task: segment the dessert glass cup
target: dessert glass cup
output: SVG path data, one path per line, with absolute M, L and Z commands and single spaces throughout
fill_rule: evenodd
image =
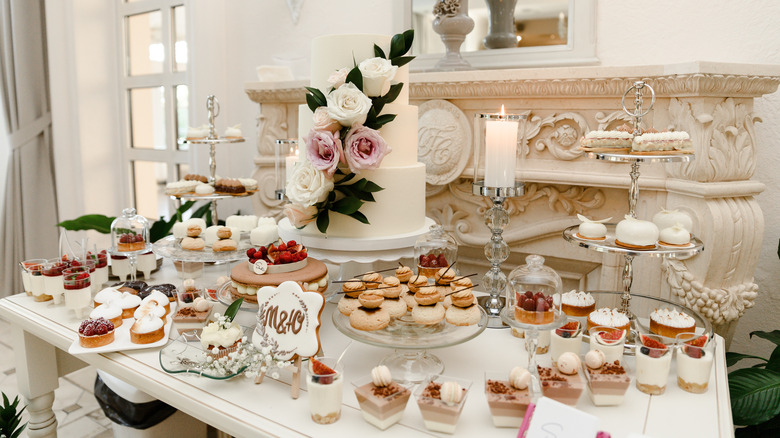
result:
M 197 297 L 204 297 L 204 292 L 201 288 L 195 289 L 190 289 L 186 290 L 182 287 L 178 287 L 176 292 L 178 305 L 180 308 L 187 307 L 192 307 L 193 303 Z
M 558 357 L 565 352 L 571 352 L 579 356 L 582 339 L 582 323 L 579 323 L 577 329 L 565 329 L 561 328 L 550 331 L 550 347 L 549 349 L 550 355 L 553 365 L 556 365 Z M 563 334 L 558 334 L 560 332 Z
M 470 381 L 441 375 L 432 375 L 426 379 L 420 384 L 415 392 L 415 397 L 424 420 L 426 428 L 431 431 L 442 432 L 451 434 L 455 432 L 456 426 L 466 400 L 471 383 Z M 457 382 L 465 391 L 459 403 L 447 403 L 438 398 L 429 397 L 423 395 L 427 386 L 432 382 L 442 384 L 449 381 Z
M 65 304 L 68 309 L 73 310 L 80 320 L 84 314 L 84 309 L 89 307 L 92 303 L 91 292 L 91 283 L 89 273 L 89 268 L 85 266 L 71 267 L 63 271 L 63 278 L 65 293 Z M 85 273 L 87 274 L 86 278 L 80 279 L 76 278 Z
M 96 267 L 95 271 L 92 275 L 92 281 L 95 286 L 96 290 L 100 290 L 103 285 L 108 282 L 108 254 L 104 253 L 98 253 L 91 256 L 96 262 Z
M 195 279 L 200 278 L 203 274 L 204 262 L 198 262 L 174 261 L 174 265 L 177 271 L 179 278 L 184 279 Z
M 35 301 L 40 302 L 51 300 L 52 296 L 45 293 L 45 286 L 44 279 L 42 272 L 46 259 L 32 259 L 21 262 L 22 267 L 23 281 L 25 292 L 34 297 Z M 25 283 L 25 277 L 27 281 Z
M 624 331 L 624 330 L 611 327 L 601 326 L 596 326 L 589 329 L 590 346 L 589 350 L 600 350 L 605 354 L 605 363 L 611 363 L 617 360 L 623 365 L 623 356 L 626 334 L 625 332 L 619 341 L 611 342 L 604 340 L 599 336 L 597 334 L 601 332 L 609 332 Z
M 676 339 L 677 343 L 677 383 L 680 388 L 688 392 L 695 393 L 703 393 L 707 391 L 714 357 L 715 342 L 704 335 L 698 335 L 694 333 L 682 333 L 677 335 Z M 704 338 L 704 346 L 690 345 L 696 340 L 700 340 Z
M 640 339 L 636 346 L 636 385 L 639 390 L 645 393 L 653 395 L 659 395 L 664 394 L 669 375 L 673 350 L 672 346 L 665 345 L 666 348 L 654 348 L 643 345 Z M 656 335 L 641 335 L 663 344 L 663 337 Z
M 314 422 L 320 424 L 330 424 L 335 422 L 340 418 L 342 402 L 343 378 L 343 365 L 337 362 L 337 358 L 317 358 L 317 360 L 335 371 L 335 373 L 321 374 L 315 373 L 312 367 L 313 361 L 309 360 L 308 369 L 307 387 L 311 417 Z
M 550 346 L 551 339 L 550 330 L 543 330 L 538 332 L 538 341 L 537 345 L 536 354 L 544 354 L 548 353 Z M 527 352 L 528 345 L 527 342 L 523 344 Z
M 63 261 L 58 257 L 56 258 L 48 259 L 44 264 L 42 271 L 46 293 L 52 296 L 54 304 L 61 304 L 63 299 L 64 290 L 63 271 L 68 267 L 68 263 Z
M 145 280 L 150 279 L 152 271 L 156 268 L 156 263 L 157 263 L 155 254 L 151 250 L 147 253 L 143 254 L 139 254 L 137 257 L 136 270 L 142 272 Z
M 512 386 L 508 379 L 508 373 L 490 372 L 485 372 L 485 395 L 488 403 L 492 418 L 495 427 L 506 427 L 519 428 L 522 424 L 528 406 L 532 401 L 533 396 L 532 389 L 532 382 L 529 381 L 529 386 L 521 391 Z M 493 381 L 502 383 L 515 392 L 509 393 L 501 393 L 491 392 L 488 382 Z
M 99 284 L 98 285 L 95 278 L 97 267 L 97 262 L 91 258 L 83 259 L 77 256 L 74 260 L 75 266 L 83 266 L 88 268 L 90 273 L 91 293 L 94 294 L 98 292 Z
M 360 406 L 362 415 L 365 421 L 382 430 L 384 430 L 401 420 L 409 398 L 411 393 L 407 387 L 394 382 L 390 383 L 396 388 L 385 391 L 388 393 L 386 394 L 375 395 L 373 391 L 375 387 L 371 376 L 367 376 L 352 382 L 356 397 Z
M 121 282 L 125 282 L 127 278 L 131 273 L 131 267 L 130 262 L 127 256 L 121 256 L 111 255 L 111 271 L 114 275 L 118 277 Z
M 625 374 L 621 374 L 603 373 L 605 367 L 609 366 L 606 362 L 598 369 L 593 370 L 587 366 L 583 360 L 583 371 L 587 385 L 586 385 L 588 394 L 592 402 L 597 406 L 613 406 L 621 404 L 624 399 L 625 393 L 630 385 L 630 371 L 626 364 L 621 362 L 620 365 L 625 370 Z

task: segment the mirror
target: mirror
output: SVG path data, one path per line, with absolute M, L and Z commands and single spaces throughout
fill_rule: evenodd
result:
M 488 33 L 489 10 L 484 0 L 468 0 L 468 14 L 474 21 L 474 30 L 470 32 L 461 48 L 462 57 L 470 63 L 473 69 L 484 69 L 595 64 L 599 61 L 595 55 L 595 0 L 517 0 L 514 17 L 514 30 L 518 41 L 515 48 L 485 49 L 482 40 Z M 415 44 L 412 51 L 417 57 L 411 64 L 411 71 L 433 71 L 435 65 L 444 54 L 444 47 L 439 34 L 433 31 L 432 22 L 434 5 L 440 0 L 406 0 L 400 3 L 395 16 L 401 18 L 404 29 L 415 28 Z

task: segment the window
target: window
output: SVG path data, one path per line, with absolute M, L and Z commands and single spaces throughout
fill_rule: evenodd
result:
M 121 82 L 122 90 L 120 99 L 123 110 L 123 159 L 129 169 L 131 197 L 138 212 L 149 218 L 168 217 L 173 211 L 174 204 L 165 193 L 165 182 L 176 180 L 184 176 L 189 160 L 188 147 L 177 144 L 177 138 L 185 136 L 189 118 L 189 89 L 187 83 L 188 48 L 187 43 L 186 0 L 151 0 L 141 1 L 119 0 L 117 9 L 122 31 L 120 55 L 123 61 Z

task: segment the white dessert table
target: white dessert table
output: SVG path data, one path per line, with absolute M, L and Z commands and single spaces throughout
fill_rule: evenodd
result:
M 318 425 L 310 420 L 305 383 L 298 400 L 290 399 L 291 372 L 283 372 L 278 380 L 267 377 L 260 386 L 241 376 L 223 382 L 188 374 L 169 374 L 160 369 L 159 349 L 80 355 L 77 359 L 64 353 L 77 336 L 76 330 L 80 321 L 62 306 L 34 302 L 31 297 L 20 294 L 0 300 L 0 315 L 13 326 L 17 376 L 21 393 L 27 399 L 30 416 L 29 437 L 56 437 L 56 419 L 51 409 L 59 377 L 89 363 L 192 416 L 236 437 L 272 436 L 309 437 L 381 436 L 385 437 L 448 436 L 426 431 L 416 402 L 410 400 L 401 423 L 381 432 L 363 420 L 350 382 L 366 375 L 389 350 L 351 341 L 333 326 L 330 317 L 336 306 L 328 303 L 322 315 L 321 339 L 325 355 L 337 356 L 349 345 L 344 361 L 345 382 L 341 420 L 331 425 Z M 716 358 L 707 394 L 690 394 L 677 387 L 674 361 L 665 395 L 649 396 L 638 391 L 632 382 L 622 405 L 614 407 L 595 407 L 584 392 L 576 407 L 600 418 L 602 430 L 608 431 L 613 438 L 627 437 L 632 431 L 657 438 L 690 437 L 734 437 L 727 381 L 723 338 L 717 337 Z M 526 364 L 523 340 L 512 337 L 510 330 L 485 330 L 479 337 L 460 345 L 437 350 L 436 354 L 445 362 L 445 374 L 473 381 L 455 436 L 468 437 L 516 437 L 517 430 L 493 427 L 484 392 L 484 371 L 508 372 L 513 366 Z M 633 369 L 633 358 L 628 358 L 628 366 Z M 542 364 L 548 356 L 543 354 L 539 359 Z

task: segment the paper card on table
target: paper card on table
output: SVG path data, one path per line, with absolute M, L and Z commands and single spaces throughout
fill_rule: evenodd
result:
M 262 344 L 270 347 L 276 359 L 289 360 L 296 356 L 307 357 L 315 355 L 320 347 L 319 337 L 320 317 L 324 304 L 324 298 L 320 293 L 303 291 L 299 285 L 292 281 L 285 281 L 277 287 L 267 286 L 260 288 L 257 293 L 258 311 L 258 323 L 255 336 L 262 335 Z M 257 341 L 253 339 L 253 344 L 258 345 Z
M 598 417 L 583 412 L 572 407 L 546 397 L 541 397 L 536 404 L 526 438 L 594 438 L 598 431 L 599 421 Z

